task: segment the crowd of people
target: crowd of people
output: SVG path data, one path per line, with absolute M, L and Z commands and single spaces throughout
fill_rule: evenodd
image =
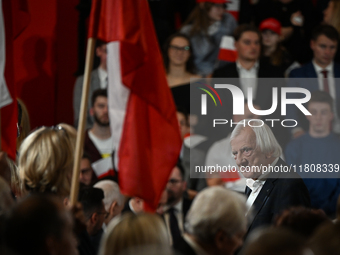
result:
M 340 26 L 340 0 L 311 1 L 307 0 L 241 0 L 238 20 L 227 11 L 229 0 L 196 0 L 196 4 L 182 26 L 161 45 L 167 82 L 176 106 L 179 129 L 183 143 L 177 164 L 172 169 L 155 213 L 145 212 L 143 199 L 139 197 L 125 197 L 120 191 L 115 151 L 109 117 L 107 88 L 108 84 L 106 43 L 98 41 L 95 52 L 101 63 L 92 71 L 85 138 L 80 166 L 78 203 L 70 205 L 70 192 L 82 88 L 83 76 L 78 77 L 74 89 L 74 126 L 62 123 L 52 127 L 40 127 L 30 132 L 29 114 L 23 102 L 18 100 L 18 117 L 17 162 L 10 161 L 5 152 L 0 151 L 0 254 L 17 255 L 79 255 L 170 254 L 197 255 L 234 254 L 253 255 L 282 254 L 307 255 L 340 254 L 340 181 L 339 177 L 340 127 L 340 70 L 338 49 Z M 253 99 L 245 97 L 243 114 L 233 115 L 233 99 L 227 93 L 223 114 L 236 124 L 207 136 L 208 131 L 200 128 L 201 120 L 190 101 L 192 83 L 198 81 L 209 82 L 211 78 L 236 78 L 234 85 L 246 95 L 249 88 L 253 90 Z M 281 119 L 281 99 L 277 100 L 280 107 L 268 116 L 261 116 L 261 111 L 272 108 L 272 92 L 275 87 L 279 90 L 300 88 L 310 92 L 310 98 L 298 107 L 287 105 L 287 119 L 297 120 L 295 127 L 271 126 L 263 122 L 264 118 Z M 226 37 L 233 37 L 237 61 L 229 62 L 219 58 L 221 41 Z M 292 166 L 319 166 L 333 171 L 328 175 L 318 175 L 316 179 L 292 170 Z M 225 166 L 243 172 L 231 171 L 224 173 L 212 172 L 193 178 L 194 167 L 198 165 L 209 167 L 216 165 Z M 291 93 L 290 99 L 303 100 L 298 93 Z M 290 169 L 287 171 L 265 171 L 264 169 Z M 312 114 L 303 115 L 302 107 Z M 263 78 L 273 78 L 272 82 L 265 82 Z M 163 26 L 155 24 L 158 32 Z

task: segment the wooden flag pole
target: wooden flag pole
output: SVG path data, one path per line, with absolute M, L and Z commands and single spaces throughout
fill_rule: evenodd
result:
M 87 115 L 88 101 L 89 92 L 91 75 L 93 65 L 93 61 L 95 48 L 96 38 L 89 38 L 87 43 L 87 47 L 84 78 L 83 84 L 81 104 L 80 111 L 78 127 L 74 160 L 72 180 L 70 196 L 70 202 L 71 206 L 75 205 L 78 199 L 79 185 L 80 163 L 82 156 L 84 143 L 85 129 Z

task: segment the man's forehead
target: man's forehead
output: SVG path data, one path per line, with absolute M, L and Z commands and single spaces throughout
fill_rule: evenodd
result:
M 260 39 L 258 34 L 256 32 L 252 31 L 247 31 L 243 32 L 240 38 L 240 40 L 245 40 L 243 39 L 250 40 L 258 40 Z
M 95 103 L 107 103 L 107 97 L 103 96 L 98 96 L 95 101 Z
M 327 109 L 331 110 L 331 105 L 330 107 L 329 103 L 323 102 L 309 102 L 308 106 L 308 110 L 322 110 Z
M 316 38 L 315 43 L 320 44 L 326 43 L 329 44 L 337 45 L 338 43 L 337 41 L 327 37 L 326 35 L 322 34 L 320 35 Z
M 254 132 L 251 127 L 246 127 L 241 130 L 241 132 L 231 141 L 231 145 L 233 149 L 235 148 L 236 150 L 239 146 L 240 147 L 247 145 L 252 145 L 255 141 L 256 143 L 256 137 Z

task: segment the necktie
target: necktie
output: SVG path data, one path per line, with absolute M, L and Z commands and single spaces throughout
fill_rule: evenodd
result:
M 326 70 L 322 70 L 321 72 L 323 75 L 323 83 L 324 91 L 328 93 L 329 93 L 329 89 L 328 78 L 328 71 Z
M 174 208 L 170 208 L 168 211 L 169 215 L 169 219 L 170 231 L 172 236 L 173 244 L 174 246 L 174 244 L 179 242 L 181 237 L 181 231 L 180 231 L 177 218 L 175 214 L 175 210 Z

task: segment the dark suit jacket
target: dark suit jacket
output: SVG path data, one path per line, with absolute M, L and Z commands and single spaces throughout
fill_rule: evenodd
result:
M 257 85 L 256 97 L 252 104 L 256 104 L 260 106 L 262 110 L 266 110 L 271 108 L 272 104 L 272 95 L 273 87 L 276 87 L 278 90 L 278 101 L 277 108 L 275 112 L 269 116 L 263 116 L 262 120 L 263 119 L 284 119 L 286 118 L 281 116 L 281 88 L 285 86 L 285 85 L 281 70 L 265 61 L 259 61 L 259 66 L 257 78 L 276 78 L 274 79 L 264 79 L 259 81 Z M 240 88 L 239 75 L 237 68 L 236 63 L 231 63 L 226 66 L 216 70 L 213 74 L 213 78 L 237 78 L 235 79 L 228 79 L 228 82 Z M 276 124 L 272 130 L 276 138 L 282 147 L 284 148 L 286 144 L 289 139 L 289 133 L 287 128 L 283 128 L 280 124 Z M 232 104 L 233 100 L 230 92 L 226 90 L 223 91 L 219 90 L 219 95 L 220 93 L 222 98 L 223 93 L 228 93 L 226 100 L 221 100 L 224 102 L 228 102 L 228 106 L 225 115 L 227 120 L 232 118 Z M 272 123 L 268 123 L 270 127 Z M 231 129 L 228 131 L 231 132 Z
M 182 238 L 181 237 L 180 242 L 176 243 L 174 243 L 173 247 L 176 252 L 179 252 L 179 254 L 186 255 L 196 255 L 195 251 L 192 248 L 185 240 L 186 239 Z
M 288 85 L 290 87 L 301 87 L 306 89 L 311 92 L 319 90 L 319 86 L 315 69 L 313 64 L 314 63 L 310 62 L 305 65 L 299 68 L 295 69 L 290 72 L 289 78 L 294 78 L 289 80 Z M 307 120 L 301 111 L 297 109 L 295 105 L 287 105 L 287 118 L 294 119 L 298 121 L 298 126 L 304 128 L 302 129 L 308 130 L 308 126 L 309 124 Z M 336 92 L 336 102 L 337 112 L 340 119 L 340 83 L 336 82 L 335 86 Z M 340 78 L 340 65 L 335 62 L 333 68 L 334 74 L 334 78 Z M 294 98 L 299 98 L 302 96 L 297 94 L 292 94 L 291 97 Z M 316 78 L 314 79 L 293 79 L 295 78 Z
M 284 173 L 270 174 L 270 176 L 266 181 L 260 192 L 252 205 L 252 219 L 249 226 L 247 234 L 258 227 L 271 224 L 275 216 L 292 206 L 299 206 L 310 207 L 311 205 L 308 190 L 303 181 L 297 173 L 292 172 L 286 174 Z M 277 166 L 287 166 L 287 164 L 280 158 L 276 165 Z M 248 197 L 252 191 L 247 187 L 245 192 Z
M 276 84 L 278 83 L 273 84 L 265 82 L 267 84 L 258 84 L 256 93 L 256 97 L 255 102 L 263 109 L 269 109 L 271 105 L 272 101 L 272 87 L 282 87 L 284 84 Z M 283 78 L 282 74 L 278 68 L 266 62 L 260 61 L 259 64 L 258 74 L 257 77 L 260 78 Z M 237 68 L 236 63 L 231 63 L 224 67 L 217 69 L 213 74 L 213 78 L 239 78 L 239 74 Z M 235 80 L 235 85 L 240 88 L 242 88 L 238 80 Z

